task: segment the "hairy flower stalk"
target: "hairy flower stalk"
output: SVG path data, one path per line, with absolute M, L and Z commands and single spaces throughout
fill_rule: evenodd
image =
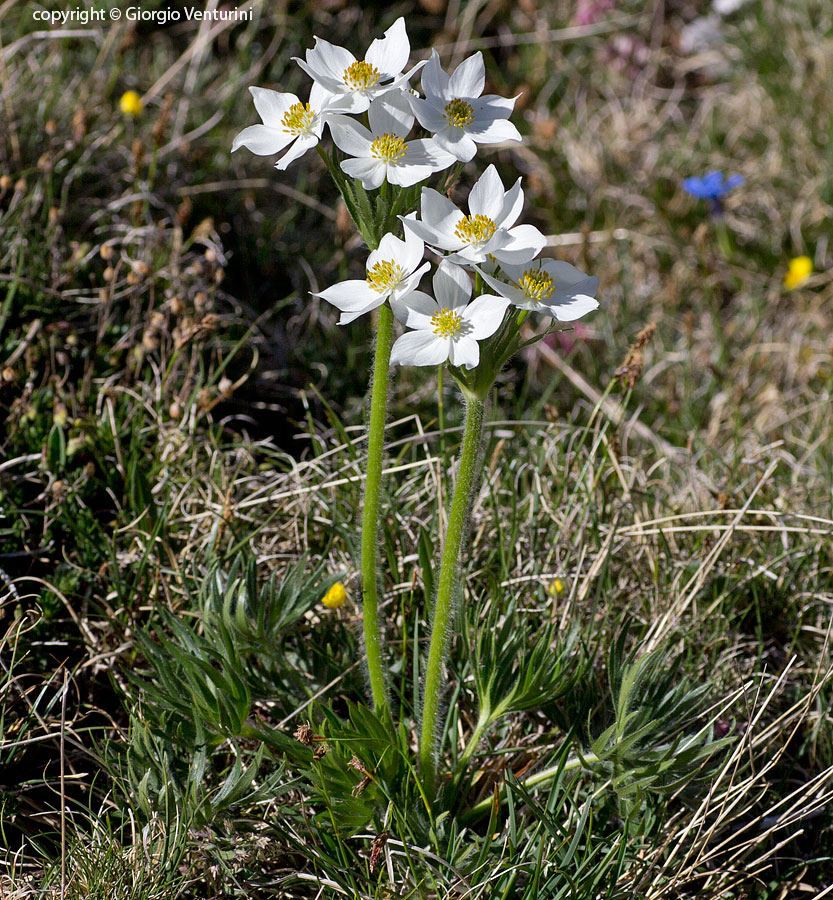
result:
M 390 306 L 384 304 L 379 309 L 376 332 L 376 345 L 371 386 L 371 399 L 368 432 L 366 481 L 362 515 L 361 540 L 362 610 L 365 651 L 374 709 L 384 720 L 391 721 L 382 657 L 378 613 L 378 585 L 377 578 L 379 513 L 384 452 L 384 441 L 394 316 Z
M 439 579 L 431 626 L 431 634 L 425 672 L 420 745 L 420 766 L 426 791 L 430 800 L 435 793 L 438 726 L 443 677 L 449 634 L 453 621 L 455 587 L 458 580 L 460 554 L 467 534 L 471 509 L 477 481 L 477 466 L 483 433 L 485 402 L 479 398 L 470 395 L 467 399 L 465 427 L 456 483 L 454 490 L 441 559 Z

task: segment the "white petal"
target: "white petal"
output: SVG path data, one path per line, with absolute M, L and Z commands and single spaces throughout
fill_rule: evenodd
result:
M 466 306 L 472 292 L 472 285 L 468 275 L 461 267 L 445 260 L 439 265 L 433 279 L 433 285 L 435 296 L 440 307 L 451 309 L 456 309 Z
M 257 155 L 271 155 L 280 151 L 293 140 L 295 136 L 282 130 L 278 130 L 261 125 L 254 125 L 244 129 L 235 137 L 232 147 L 232 152 L 236 151 L 239 147 L 244 146 Z
M 494 165 L 490 164 L 472 188 L 468 200 L 469 209 L 472 216 L 483 215 L 491 219 L 498 225 L 502 224 L 499 220 L 505 194 L 503 184 Z
M 404 243 L 390 234 L 391 240 L 396 240 L 398 249 L 398 256 L 404 269 L 409 273 L 413 272 L 422 261 L 424 256 L 424 244 L 422 239 L 416 234 L 406 228 L 404 234 Z M 402 220 L 407 223 L 413 221 L 414 214 L 410 214 Z M 381 248 L 387 234 L 380 243 Z M 395 246 L 389 240 L 389 246 Z
M 326 90 L 331 91 L 335 94 L 345 94 L 347 89 L 341 78 L 335 78 L 321 71 L 317 71 L 312 68 L 303 60 L 294 56 L 293 59 L 306 74 L 317 84 L 321 84 Z M 352 111 L 351 109 L 344 111 Z
M 416 290 L 420 281 L 425 273 L 430 269 L 430 264 L 427 260 L 424 264 L 417 269 L 396 287 L 394 289 L 392 294 L 397 302 L 403 301 L 407 298 L 409 294 Z
M 314 81 L 310 91 L 309 106 L 318 113 L 330 111 L 342 111 L 346 112 L 350 104 L 349 98 L 345 97 L 343 93 L 333 93 L 324 85 L 318 81 Z
M 522 137 L 514 125 L 506 119 L 495 119 L 487 125 L 476 119 L 468 129 L 472 139 L 478 143 L 497 143 L 505 141 L 522 141 Z
M 447 122 L 440 108 L 430 101 L 414 97 L 409 100 L 413 112 L 422 127 L 435 134 L 441 130 L 447 127 Z
M 370 129 L 374 135 L 393 134 L 403 138 L 407 137 L 413 125 L 414 118 L 409 105 L 407 107 L 386 94 L 370 103 L 368 113 Z
M 509 301 L 505 298 L 487 294 L 483 294 L 470 303 L 462 314 L 464 319 L 470 323 L 472 327 L 471 336 L 478 341 L 490 336 L 496 332 L 503 320 L 505 312 L 509 305 Z
M 432 330 L 431 318 L 439 309 L 437 302 L 427 294 L 421 291 L 412 291 L 408 295 L 392 304 L 398 319 L 411 328 Z
M 496 95 L 490 94 L 471 101 L 477 115 L 481 111 L 489 110 L 492 118 L 508 118 L 512 113 L 516 102 L 520 94 L 513 98 L 507 98 Z
M 361 308 L 343 312 L 338 321 L 338 325 L 346 325 L 368 312 L 376 308 L 382 304 L 378 302 L 369 303 Z
M 506 298 L 512 303 L 519 305 L 525 303 L 527 299 L 522 291 L 514 284 L 508 284 L 499 280 L 487 272 L 482 268 L 478 267 L 478 270 L 486 283 L 490 285 L 497 293 Z M 509 267 L 506 267 L 505 274 L 515 280 L 523 274 L 523 269 L 520 270 L 517 276 L 510 275 Z
M 433 139 L 418 139 L 410 142 L 406 145 L 408 155 L 405 159 L 410 163 L 430 166 L 432 172 L 442 171 L 455 163 L 456 159 L 453 155 L 437 145 Z
M 373 137 L 364 126 L 345 116 L 338 116 L 332 118 L 329 122 L 330 131 L 334 142 L 339 149 L 351 156 L 370 156 L 370 147 Z
M 313 136 L 301 135 L 297 139 L 275 166 L 275 168 L 281 171 L 285 170 L 292 162 L 302 156 L 310 149 L 314 147 L 319 143 L 318 138 Z
M 372 289 L 366 280 L 353 279 L 338 283 L 315 295 L 323 299 L 342 310 L 352 310 L 364 307 L 368 304 L 378 300 L 377 306 L 384 300 L 384 295 Z
M 503 264 L 522 265 L 534 259 L 540 252 L 546 244 L 546 237 L 533 225 L 520 225 L 509 230 L 510 241 L 504 247 L 494 250 L 492 255 Z
M 546 312 L 554 316 L 558 321 L 573 321 L 580 318 L 598 308 L 599 304 L 593 297 L 585 295 L 579 294 L 564 302 L 542 308 L 541 311 Z
M 431 56 L 423 68 L 421 82 L 422 89 L 427 98 L 437 98 L 447 102 L 452 98 L 449 93 L 449 76 L 443 71 L 437 51 L 433 50 Z
M 408 238 L 407 233 L 404 242 L 391 233 L 386 233 L 381 239 L 377 248 L 370 253 L 367 262 L 368 272 L 377 262 L 386 261 L 393 261 L 398 264 L 406 271 L 411 272 L 422 256 L 422 251 L 420 251 L 419 258 L 409 266 L 410 261 L 407 256 Z
M 357 61 L 351 52 L 342 47 L 332 44 L 327 41 L 316 37 L 316 43 L 313 49 L 306 51 L 306 66 L 302 66 L 314 80 L 320 80 L 318 76 L 322 76 L 326 79 L 334 79 L 344 85 L 344 71 Z
M 482 54 L 480 50 L 471 57 L 464 61 L 456 68 L 449 81 L 448 91 L 451 97 L 468 98 L 478 98 L 482 93 L 485 83 L 485 66 Z
M 410 93 L 405 90 L 397 89 L 385 90 L 379 99 L 383 100 L 386 105 L 393 108 L 392 114 L 400 122 L 403 129 L 401 136 L 405 137 L 410 131 L 413 126 L 414 120 L 414 116 L 410 101 Z
M 387 179 L 390 183 L 403 187 L 408 187 L 428 180 L 437 169 L 432 165 L 425 163 L 415 164 L 404 160 L 400 162 L 387 164 Z
M 448 359 L 451 342 L 449 338 L 443 338 L 430 332 L 421 330 L 407 332 L 397 339 L 392 348 L 391 355 L 391 363 L 425 366 L 430 365 L 436 366 Z
M 291 106 L 300 102 L 297 96 L 291 93 L 282 93 L 253 86 L 249 88 L 255 107 L 263 122 L 267 127 L 282 128 L 282 120 L 284 115 Z
M 472 337 L 468 335 L 464 335 L 452 341 L 449 356 L 449 360 L 451 364 L 459 367 L 473 368 L 478 365 L 480 357 L 479 347 L 477 341 Z
M 386 164 L 377 159 L 367 157 L 342 160 L 341 168 L 347 175 L 359 179 L 365 189 L 372 190 L 379 188 L 385 180 L 386 174 Z
M 456 128 L 446 128 L 436 133 L 433 138 L 437 145 L 458 160 L 464 162 L 470 161 L 476 155 L 477 147 L 473 140 L 461 129 Z
M 598 279 L 594 276 L 590 276 L 565 261 L 553 259 L 544 259 L 541 264 L 544 270 L 553 278 L 557 290 L 563 290 L 575 286 L 581 285 L 583 293 L 595 293 L 595 288 L 591 289 L 583 283 L 591 280 L 598 287 Z
M 448 238 L 445 233 L 421 221 L 399 217 L 403 222 L 406 232 L 410 231 L 422 240 L 427 245 L 449 251 L 460 249 L 462 242 L 455 238 Z
M 373 40 L 365 56 L 365 60 L 379 70 L 383 78 L 390 78 L 400 74 L 407 62 L 410 51 L 410 45 L 406 31 L 404 18 L 399 17 L 385 33 L 384 38 Z
M 499 214 L 499 219 L 495 220 L 498 226 L 509 229 L 514 225 L 523 208 L 524 196 L 521 186 L 521 180 L 519 177 L 514 185 L 505 193 L 501 210 Z

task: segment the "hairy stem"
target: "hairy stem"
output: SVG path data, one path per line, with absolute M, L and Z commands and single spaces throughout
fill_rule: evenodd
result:
M 463 541 L 466 534 L 477 476 L 477 465 L 483 431 L 485 402 L 472 396 L 467 399 L 465 428 L 456 483 L 454 490 L 441 560 L 436 601 L 434 607 L 429 648 L 425 672 L 420 747 L 420 765 L 426 790 L 429 796 L 435 794 L 438 720 L 449 631 L 452 623 L 454 595 Z
M 361 546 L 361 570 L 362 578 L 364 643 L 374 709 L 384 719 L 391 721 L 382 659 L 378 612 L 378 593 L 377 574 L 379 515 L 390 360 L 393 330 L 393 312 L 386 303 L 379 308 L 376 338 L 376 348 L 372 380 L 367 452 L 367 467 L 362 515 Z

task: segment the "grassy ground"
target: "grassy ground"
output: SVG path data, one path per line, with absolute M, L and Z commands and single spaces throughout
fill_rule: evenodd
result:
M 232 25 L 99 23 L 50 32 L 22 2 L 0 4 L 0 401 L 4 418 L 0 467 L 0 823 L 8 897 L 503 897 L 778 898 L 827 896 L 833 882 L 833 738 L 830 627 L 833 598 L 833 373 L 831 260 L 833 15 L 827 2 L 755 0 L 719 21 L 722 41 L 689 53 L 690 22 L 710 11 L 704 2 L 619 3 L 594 25 L 575 26 L 572 3 L 400 3 L 384 13 L 333 3 L 291 6 L 253 2 L 254 21 Z M 505 683 L 529 686 L 477 747 L 450 815 L 433 822 L 393 768 L 358 798 L 350 748 L 373 735 L 360 660 L 356 512 L 361 496 L 363 414 L 370 346 L 366 320 L 338 329 L 335 311 L 308 294 L 358 271 L 364 257 L 316 157 L 306 157 L 283 176 L 258 157 L 228 153 L 234 133 L 255 120 L 246 89 L 251 83 L 303 93 L 304 77 L 291 61 L 319 35 L 359 51 L 398 15 L 406 15 L 415 57 L 438 45 L 447 65 L 483 48 L 494 92 L 522 95 L 516 119 L 526 142 L 483 154 L 463 175 L 469 185 L 486 160 L 525 175 L 529 220 L 552 236 L 549 252 L 601 277 L 600 312 L 513 361 L 495 392 L 449 679 L 446 771 L 455 773 L 485 700 L 478 660 L 497 653 Z M 381 539 L 388 644 L 396 706 L 407 723 L 418 703 L 419 675 L 404 649 L 423 639 L 432 560 L 460 431 L 461 409 L 447 378 L 440 429 L 436 378 L 414 368 L 398 374 L 391 403 L 386 518 Z M 744 174 L 746 183 L 726 198 L 725 236 L 680 180 L 713 169 Z M 291 735 L 308 719 L 332 749 L 318 762 Z M 611 381 L 646 324 L 658 327 L 631 365 L 632 389 Z M 816 273 L 795 291 L 782 285 L 789 258 L 808 254 Z M 334 613 L 317 602 L 336 577 L 347 583 L 350 601 Z M 507 783 L 509 802 L 465 821 L 457 817 Z M 126 89 L 144 95 L 144 111 L 133 119 L 118 110 Z M 562 763 L 558 776 L 535 784 L 535 774 Z M 383 849 L 383 864 L 368 869 L 374 842 Z

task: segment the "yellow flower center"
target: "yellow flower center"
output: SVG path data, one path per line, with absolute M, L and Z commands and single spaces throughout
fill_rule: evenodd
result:
M 494 234 L 496 230 L 496 225 L 494 221 L 488 217 L 483 215 L 476 215 L 472 217 L 464 217 L 458 224 L 455 229 L 455 235 L 461 240 L 467 243 L 485 242 L 489 240 Z
M 378 81 L 380 77 L 380 73 L 378 69 L 365 61 L 356 61 L 344 70 L 343 76 L 345 84 L 351 89 L 357 91 L 366 90 L 374 86 Z
M 299 135 L 306 132 L 311 125 L 315 116 L 315 110 L 311 109 L 309 103 L 304 104 L 299 102 L 291 106 L 284 114 L 281 121 L 285 132 Z
M 519 285 L 527 297 L 536 302 L 540 302 L 549 298 L 554 293 L 554 285 L 552 277 L 542 268 L 527 270 L 520 279 Z
M 370 287 L 381 293 L 394 287 L 404 278 L 404 273 L 400 266 L 389 259 L 375 263 L 368 272 L 366 280 Z
M 396 135 L 385 133 L 374 140 L 371 144 L 371 153 L 373 157 L 388 162 L 394 162 L 400 159 L 406 155 L 407 151 L 404 140 Z
M 468 102 L 460 98 L 455 98 L 448 103 L 444 109 L 446 119 L 450 125 L 462 128 L 470 124 L 474 119 L 474 109 Z
M 451 309 L 442 309 L 432 315 L 431 322 L 434 333 L 443 337 L 453 337 L 457 335 L 461 328 L 463 323 L 462 317 Z

